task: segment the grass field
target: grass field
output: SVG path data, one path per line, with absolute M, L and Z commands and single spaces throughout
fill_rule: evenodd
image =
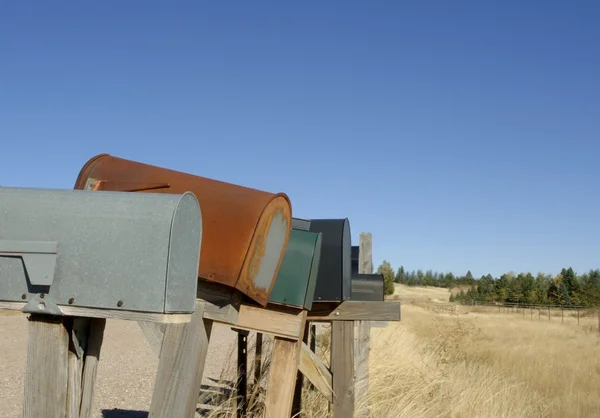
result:
M 581 312 L 579 326 L 573 312 L 565 315 L 564 324 L 559 310 L 549 320 L 527 311 L 518 314 L 501 312 L 497 308 L 458 306 L 448 302 L 448 289 L 397 286 L 392 298 L 402 300 L 402 322 L 390 323 L 387 328 L 373 328 L 368 399 L 372 417 L 383 418 L 411 417 L 494 418 L 546 417 L 559 418 L 600 417 L 600 346 L 597 339 L 597 316 Z M 329 418 L 327 403 L 319 393 L 304 388 L 303 418 Z M 219 400 L 208 417 L 235 417 L 235 400 L 231 397 Z M 250 418 L 261 416 L 261 402 L 264 395 L 262 390 L 249 398 Z M 328 331 L 318 336 L 318 354 L 328 365 L 329 339 Z M 235 359 L 235 351 L 232 347 L 231 359 Z M 251 361 L 249 375 L 253 374 Z M 264 366 L 268 374 L 268 361 Z M 266 347 L 266 359 L 270 350 Z M 248 347 L 249 354 L 255 350 Z M 233 360 L 229 366 L 236 367 Z
M 403 300 L 402 321 L 383 328 L 372 329 L 372 347 L 370 365 L 369 401 L 371 408 L 371 417 L 466 417 L 511 417 L 600 417 L 600 346 L 597 342 L 597 317 L 581 315 L 579 327 L 576 321 L 561 323 L 560 318 L 547 321 L 528 316 L 500 313 L 493 308 L 456 306 L 448 302 L 449 291 L 445 289 L 409 287 L 398 285 L 393 298 Z M 326 403 L 319 393 L 304 391 L 304 416 L 312 418 L 329 417 Z M 324 333 L 319 339 L 319 351 L 324 361 L 328 354 L 328 336 Z M 214 416 L 227 416 L 222 409 Z

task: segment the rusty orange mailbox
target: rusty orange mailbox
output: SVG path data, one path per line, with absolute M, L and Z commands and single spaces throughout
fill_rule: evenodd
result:
M 272 193 L 124 159 L 105 154 L 100 154 L 90 159 L 81 169 L 75 185 L 75 189 L 110 191 L 162 193 L 174 193 L 193 192 L 199 201 L 203 220 L 203 240 L 199 268 L 199 278 L 236 288 L 262 306 L 266 305 L 287 246 L 291 228 L 291 202 L 285 193 Z

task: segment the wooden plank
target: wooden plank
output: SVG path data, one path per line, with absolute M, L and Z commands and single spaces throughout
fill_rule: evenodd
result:
M 88 331 L 87 346 L 85 356 L 82 383 L 82 389 L 80 413 L 80 418 L 92 418 L 92 408 L 94 391 L 98 365 L 101 351 L 106 323 L 106 319 L 102 318 L 91 318 Z
M 203 318 L 204 310 L 204 302 L 196 301 L 196 311 L 188 324 L 170 324 L 165 327 L 165 331 L 149 414 L 149 418 L 193 418 L 195 413 L 212 327 L 212 321 Z
M 368 395 L 369 366 L 370 342 L 371 323 L 367 320 L 362 321 L 356 321 L 355 350 L 355 374 L 354 378 L 355 392 L 355 401 L 357 401 L 356 418 L 368 418 Z M 359 242 L 359 257 L 358 274 L 372 274 L 373 270 L 372 263 L 372 233 L 360 233 Z
M 228 324 L 236 324 L 239 308 L 244 295 L 239 291 L 220 284 L 204 281 L 198 282 L 197 296 L 197 300 L 206 302 L 204 310 L 204 318 L 218 322 Z
M 306 311 L 302 310 L 285 308 L 277 305 L 269 305 L 265 308 L 246 304 L 241 304 L 237 320 L 234 327 L 246 330 L 268 334 L 279 337 L 296 340 L 301 339 L 306 316 Z
M 303 342 L 301 349 L 301 353 L 299 367 L 300 372 L 326 397 L 329 402 L 333 402 L 333 397 L 332 374 L 318 356 Z
M 137 323 L 156 356 L 160 358 L 160 354 L 162 346 L 166 324 L 163 324 L 141 321 Z
M 292 409 L 291 416 L 300 416 L 301 411 L 302 407 L 302 390 L 304 381 L 304 377 L 300 370 L 298 370 L 296 378 L 295 387 L 293 398 Z M 302 343 L 304 345 L 308 343 L 309 333 L 309 323 L 306 323 L 304 329 Z
M 320 306 L 317 302 L 313 304 L 313 309 L 308 316 L 308 320 L 312 322 L 327 321 L 356 321 L 360 320 L 381 321 L 401 321 L 401 308 L 400 301 L 387 301 L 383 302 L 365 301 L 344 301 L 332 310 L 329 305 Z
M 354 323 L 349 321 L 333 321 L 331 327 L 331 362 L 332 384 L 333 391 L 335 395 L 332 403 L 333 409 L 333 418 L 349 418 L 354 416 Z
M 302 343 L 301 339 L 293 340 L 282 338 L 275 335 L 274 340 L 269 377 L 265 402 L 265 418 L 279 418 L 290 417 L 299 362 Z M 303 311 L 299 316 L 301 323 L 299 334 L 302 335 L 306 321 L 306 311 Z
M 25 372 L 23 418 L 62 418 L 66 417 L 67 399 L 68 361 L 69 336 L 61 318 L 44 315 L 32 314 L 29 318 L 29 329 L 26 368 Z
M 68 374 L 67 397 L 67 418 L 80 418 L 80 412 L 82 389 L 82 383 L 85 351 L 87 347 L 87 340 L 90 320 L 86 318 L 73 318 L 69 331 L 72 344 L 68 354 Z
M 93 308 L 76 307 L 65 305 L 58 305 L 64 316 L 99 318 L 106 318 L 127 320 L 166 323 L 184 323 L 189 322 L 191 318 L 191 314 L 167 314 L 148 312 L 140 312 Z M 0 301 L 0 309 L 11 310 L 20 310 L 27 304 L 23 302 L 12 302 Z

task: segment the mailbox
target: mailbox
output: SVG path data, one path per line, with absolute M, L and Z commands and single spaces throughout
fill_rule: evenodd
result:
M 359 258 L 359 246 L 352 246 L 351 249 L 351 276 L 353 277 L 358 274 Z
M 197 274 L 202 236 L 202 216 L 197 198 L 190 192 L 179 194 L 144 194 L 25 188 L 0 187 L 0 301 L 25 302 L 24 312 L 61 315 L 60 305 L 67 306 L 156 313 L 194 313 L 197 287 Z
M 314 298 L 318 302 L 340 302 L 351 299 L 351 241 L 349 219 L 314 219 L 310 220 L 295 218 L 292 221 L 292 228 L 318 233 L 322 233 L 321 255 Z
M 382 274 L 357 274 L 352 276 L 352 290 L 351 299 L 358 301 L 384 301 L 384 278 Z
M 310 310 L 312 306 L 321 254 L 322 234 L 300 230 L 292 229 L 286 251 L 269 299 L 270 303 L 282 304 Z
M 284 193 L 271 193 L 168 169 L 123 159 L 105 154 L 101 154 L 89 160 L 81 169 L 74 189 L 82 189 L 129 192 L 176 193 L 191 191 L 199 200 L 204 221 L 202 255 L 199 267 L 199 278 L 237 289 L 261 305 L 266 306 L 289 239 L 291 219 L 291 203 Z

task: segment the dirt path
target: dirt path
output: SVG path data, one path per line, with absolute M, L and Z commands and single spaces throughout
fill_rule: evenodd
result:
M 142 418 L 147 416 L 158 360 L 147 343 L 136 322 L 108 319 L 97 378 L 96 392 L 94 398 L 94 418 Z M 25 315 L 0 315 L 0 418 L 18 418 L 22 416 L 23 389 L 27 341 L 27 320 Z M 214 384 L 211 379 L 219 379 L 222 370 L 231 360 L 235 361 L 234 351 L 237 334 L 228 327 L 221 325 L 214 325 L 204 375 L 203 384 Z

